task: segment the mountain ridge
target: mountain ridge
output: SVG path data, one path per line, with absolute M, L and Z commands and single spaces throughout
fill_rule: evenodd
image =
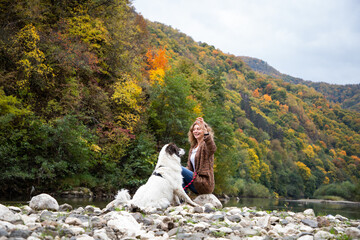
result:
M 257 72 L 268 75 L 278 78 L 282 79 L 287 82 L 295 84 L 302 84 L 307 86 L 312 87 L 317 91 L 321 93 L 329 100 L 334 103 L 339 103 L 343 108 L 352 110 L 360 112 L 360 84 L 334 84 L 323 82 L 315 82 L 308 80 L 304 80 L 300 78 L 294 77 L 290 75 L 282 73 L 270 65 L 265 61 L 257 58 L 246 56 L 240 56 L 248 66 Z

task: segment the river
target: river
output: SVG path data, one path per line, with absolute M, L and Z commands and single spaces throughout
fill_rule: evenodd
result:
M 360 219 L 360 203 L 356 204 L 331 203 L 317 202 L 303 202 L 287 200 L 270 199 L 256 198 L 242 198 L 237 200 L 236 198 L 232 198 L 228 201 L 223 203 L 224 207 L 230 207 L 234 206 L 239 207 L 256 207 L 257 210 L 272 211 L 274 210 L 285 211 L 301 212 L 309 208 L 313 209 L 317 217 L 318 216 L 329 215 L 329 214 L 334 215 L 339 214 L 350 219 Z M 100 208 L 103 208 L 112 200 L 108 199 L 96 199 L 74 198 L 56 198 L 59 204 L 67 203 L 75 207 L 90 205 L 96 206 Z M 20 206 L 28 203 L 25 201 L 10 201 L 0 200 L 0 203 L 5 205 Z

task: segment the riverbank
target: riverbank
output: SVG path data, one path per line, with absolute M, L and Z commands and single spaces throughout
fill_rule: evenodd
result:
M 355 205 L 359 205 L 360 207 L 360 202 L 346 201 L 347 200 L 337 201 L 333 200 L 315 199 L 299 199 L 295 200 L 287 200 L 285 201 L 291 202 L 295 202 L 312 203 L 319 203 L 336 204 L 342 204 Z
M 203 206 L 193 207 L 186 205 L 182 205 L 161 210 L 153 209 L 145 213 L 133 212 L 126 211 L 125 208 L 100 208 L 92 206 L 80 207 L 73 209 L 69 204 L 63 204 L 54 208 L 58 210 L 51 211 L 47 209 L 43 210 L 34 210 L 40 205 L 25 205 L 21 207 L 5 206 L 0 204 L 0 239 L 27 239 L 31 240 L 44 239 L 78 239 L 82 240 L 103 239 L 185 239 L 189 238 L 196 239 L 213 239 L 217 238 L 230 239 L 298 239 L 302 240 L 321 239 L 360 239 L 360 220 L 352 220 L 340 215 L 316 216 L 311 208 L 302 212 L 282 211 L 259 211 L 246 207 L 225 207 L 217 210 L 211 203 L 207 203 Z

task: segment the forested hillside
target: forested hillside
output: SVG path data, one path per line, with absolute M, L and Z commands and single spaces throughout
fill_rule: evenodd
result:
M 360 84 L 350 84 L 342 85 L 330 84 L 323 82 L 314 82 L 308 81 L 285 74 L 281 73 L 269 65 L 265 61 L 255 58 L 242 56 L 241 58 L 255 71 L 278 78 L 282 79 L 287 82 L 295 84 L 302 84 L 313 88 L 317 91 L 323 94 L 330 102 L 335 103 L 339 103 L 342 108 L 343 108 L 360 112 Z
M 162 145 L 171 141 L 188 150 L 187 131 L 196 117 L 201 116 L 214 128 L 217 147 L 215 158 L 216 193 L 236 196 L 265 197 L 318 197 L 326 195 L 339 196 L 346 199 L 359 199 L 360 180 L 360 115 L 329 102 L 322 94 L 304 85 L 295 85 L 274 77 L 254 72 L 240 57 L 228 54 L 205 43 L 197 43 L 188 36 L 166 25 L 147 21 L 134 10 L 130 2 L 121 0 L 47 1 L 2 1 L 1 12 L 0 59 L 0 194 L 10 197 L 28 192 L 33 185 L 40 191 L 55 192 L 81 186 L 89 188 L 97 194 L 115 191 L 124 187 L 134 190 L 149 177 L 155 165 L 158 151 Z

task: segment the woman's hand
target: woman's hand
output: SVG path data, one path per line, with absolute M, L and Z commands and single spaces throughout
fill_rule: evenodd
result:
M 202 117 L 198 117 L 196 120 L 196 122 L 199 126 L 202 130 L 203 128 L 204 134 L 208 134 L 208 132 L 205 125 L 204 121 Z

